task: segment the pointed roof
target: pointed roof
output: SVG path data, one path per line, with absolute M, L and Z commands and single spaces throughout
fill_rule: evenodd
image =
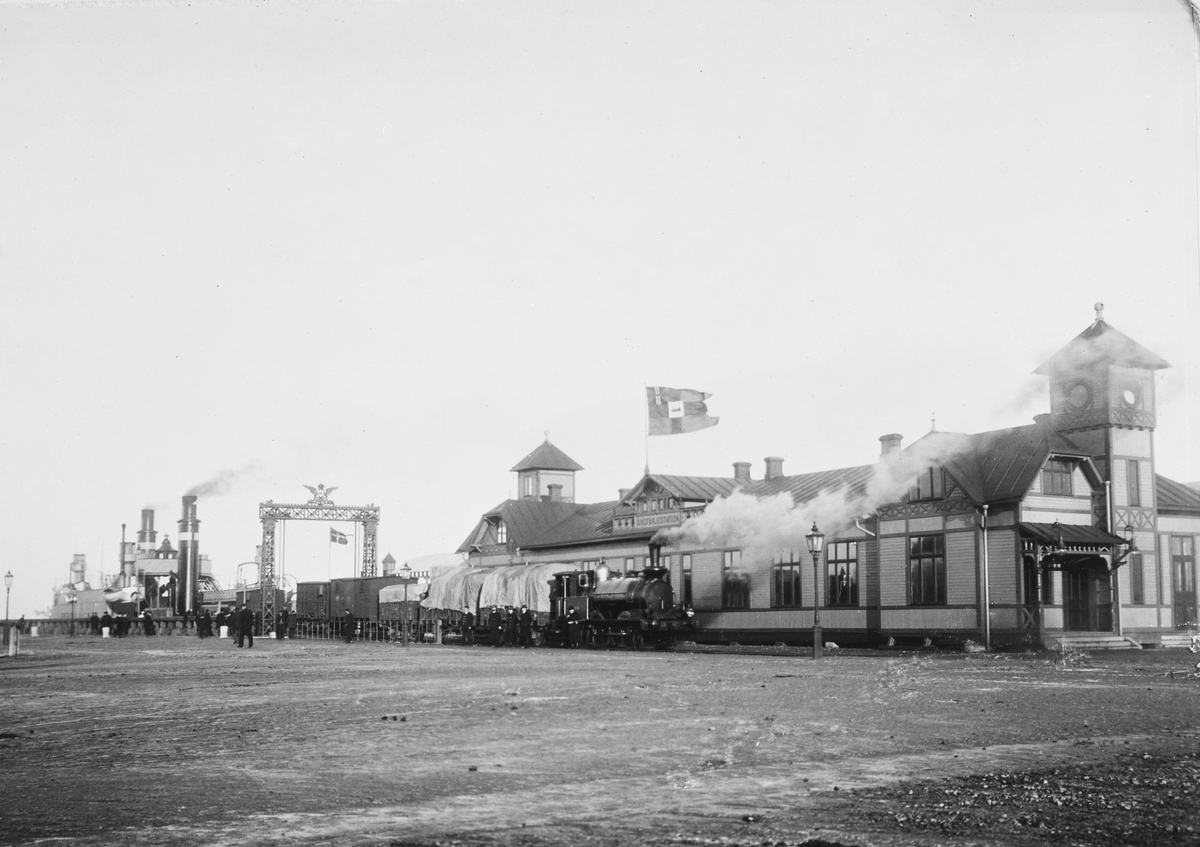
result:
M 584 469 L 558 448 L 553 445 L 547 438 L 543 443 L 509 470 L 516 472 L 528 470 L 555 470 L 576 471 Z
M 1096 319 L 1091 325 L 1036 369 L 1034 373 L 1047 375 L 1064 370 L 1084 369 L 1101 363 L 1154 370 L 1170 367 L 1169 363 L 1105 322 L 1102 316 L 1103 303 L 1096 303 Z
M 389 552 L 382 561 L 383 564 L 393 564 L 397 561 Z
M 726 496 L 741 485 L 735 478 L 656 474 L 648 472 L 626 495 L 626 500 L 636 499 L 651 480 L 664 490 L 681 500 L 711 501 L 719 497 Z

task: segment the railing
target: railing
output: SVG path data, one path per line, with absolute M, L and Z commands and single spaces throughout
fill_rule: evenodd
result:
M 375 620 L 355 620 L 352 641 L 360 642 L 403 643 L 405 626 L 407 626 L 409 642 L 420 644 L 440 643 L 448 634 L 453 640 L 460 631 L 455 623 L 429 618 L 406 620 L 382 618 Z M 101 637 L 101 632 L 92 630 L 88 619 L 26 619 L 22 639 L 30 639 L 36 629 L 37 637 L 70 636 L 73 630 L 75 637 Z M 313 640 L 345 640 L 346 621 L 340 618 L 331 620 L 295 620 L 289 624 L 288 638 Z M 196 636 L 196 621 L 190 620 L 186 627 L 181 619 L 155 619 L 155 636 Z M 142 619 L 129 619 L 128 637 L 145 636 Z M 3 643 L 7 644 L 9 631 L 17 629 L 17 622 L 12 620 L 6 628 L 0 623 L 3 633 Z M 255 638 L 268 637 L 256 626 Z M 213 620 L 214 637 L 220 635 L 218 624 Z M 230 636 L 234 635 L 235 629 L 227 624 Z
M 442 621 L 434 619 L 409 620 L 392 619 L 356 620 L 350 633 L 352 642 L 370 642 L 403 643 L 404 631 L 407 626 L 409 641 L 413 643 L 438 643 L 451 628 Z M 294 638 L 316 640 L 347 640 L 347 625 L 345 619 L 327 620 L 298 620 L 290 629 L 289 635 Z

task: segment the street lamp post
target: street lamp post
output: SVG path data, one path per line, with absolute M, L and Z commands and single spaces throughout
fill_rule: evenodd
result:
M 4 582 L 6 591 L 5 627 L 4 632 L 5 640 L 11 643 L 12 638 L 9 625 L 9 598 L 14 576 L 9 570 L 4 577 Z
M 71 617 L 69 633 L 71 637 L 75 637 L 75 605 L 77 598 L 75 587 L 68 588 L 67 598 L 71 608 Z
M 812 556 L 814 573 L 814 593 L 813 598 L 814 606 L 813 644 L 812 659 L 820 659 L 822 654 L 822 634 L 819 613 L 821 594 L 821 581 L 819 577 L 819 559 L 824 545 L 824 534 L 819 531 L 814 521 L 811 532 L 805 536 L 808 550 Z

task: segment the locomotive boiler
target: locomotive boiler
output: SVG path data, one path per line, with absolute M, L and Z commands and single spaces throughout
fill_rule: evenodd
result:
M 545 632 L 546 641 L 566 646 L 667 646 L 673 643 L 680 633 L 693 628 L 692 611 L 676 604 L 668 569 L 659 566 L 659 545 L 650 545 L 650 566 L 634 574 L 613 575 L 604 564 L 593 570 L 556 573 L 551 588 L 551 605 L 550 620 Z

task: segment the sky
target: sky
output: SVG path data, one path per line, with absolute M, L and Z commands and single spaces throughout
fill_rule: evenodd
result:
M 380 506 L 379 551 L 400 561 L 456 550 L 483 513 L 516 492 L 511 467 L 547 438 L 578 463 L 577 501 L 612 500 L 644 472 L 732 476 L 732 463 L 782 456 L 786 474 L 872 463 L 884 433 L 971 432 L 1024 424 L 1049 408 L 1046 380 L 1031 371 L 1093 321 L 1098 300 L 1109 323 L 1172 363 L 1158 378 L 1157 472 L 1182 482 L 1200 481 L 1200 223 L 1197 218 L 1197 43 L 1184 0 L 799 2 L 364 2 L 0 4 L 0 517 L 0 570 L 12 571 L 11 616 L 44 614 L 75 553 L 86 553 L 92 585 L 117 571 L 122 524 L 133 541 L 143 508 L 155 508 L 157 529 L 175 539 L 183 493 L 214 479 L 224 484 L 199 500 L 200 548 L 225 586 L 261 542 L 260 501 L 304 502 L 307 485 L 335 486 L 337 504 Z M 353 545 L 331 548 L 325 523 L 288 522 L 279 570 L 302 581 L 357 573 Z M 682 436 L 646 438 L 645 385 L 704 390 L 718 426 Z

